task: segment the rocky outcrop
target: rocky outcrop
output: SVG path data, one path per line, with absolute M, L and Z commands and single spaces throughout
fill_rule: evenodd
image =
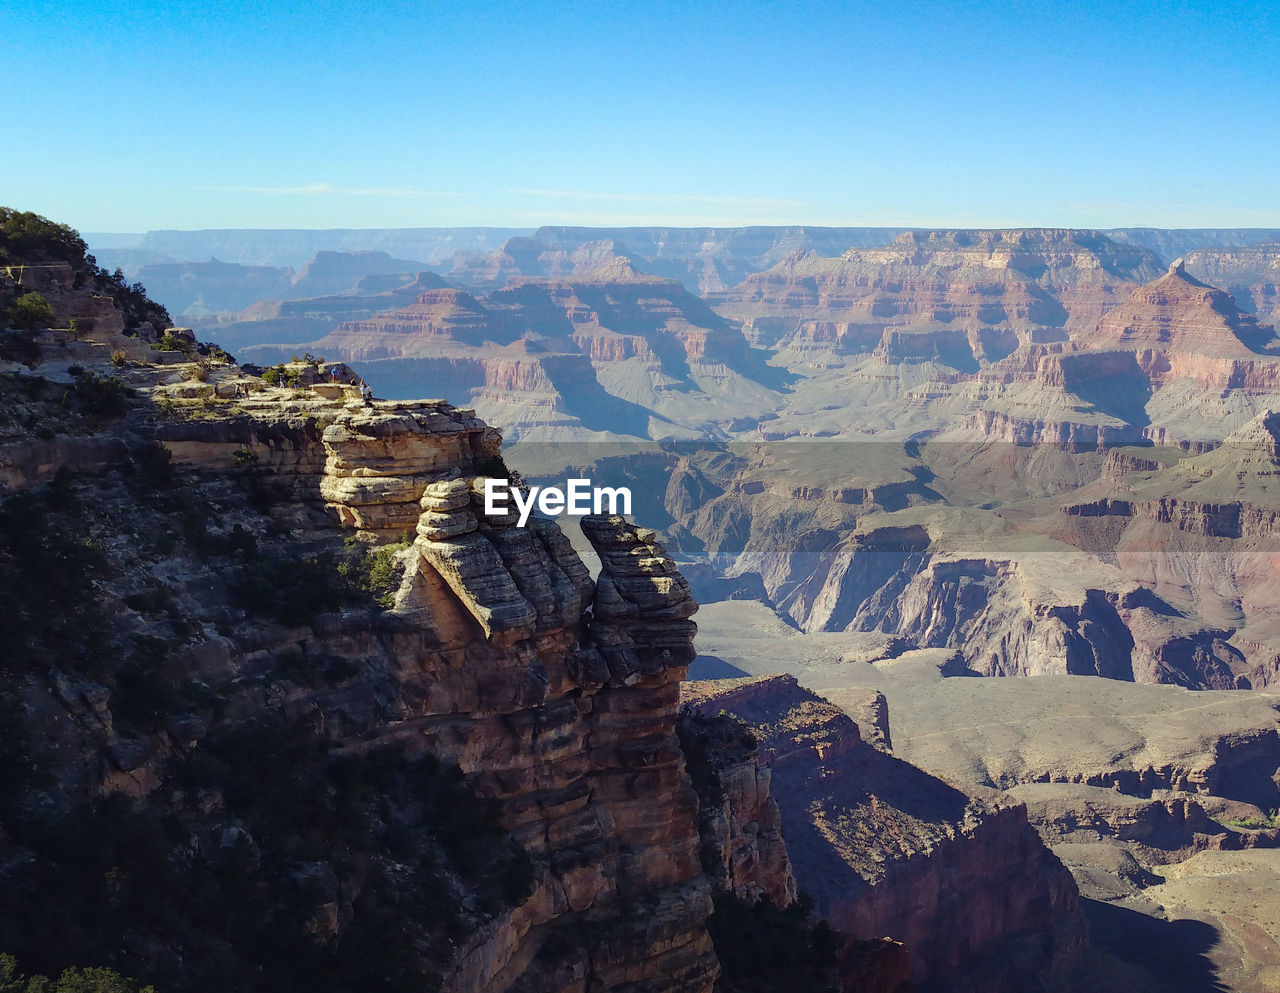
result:
M 1026 803 L 1030 819 L 1051 843 L 1087 843 L 1110 839 L 1136 846 L 1146 861 L 1161 863 L 1181 861 L 1198 850 L 1249 847 L 1259 844 L 1275 845 L 1274 831 L 1244 833 L 1230 829 L 1209 814 L 1203 804 L 1209 800 L 1166 791 L 1156 791 L 1147 797 L 1131 797 L 1115 789 L 1092 786 L 1055 784 L 1030 784 L 1012 789 L 1009 794 Z M 1230 807 L 1219 800 L 1216 805 Z
M 397 723 L 410 719 L 434 754 L 457 762 L 482 793 L 500 800 L 513 836 L 546 869 L 529 899 L 460 949 L 447 990 L 556 989 L 569 980 L 609 987 L 704 990 L 714 974 L 714 961 L 702 923 L 711 907 L 697 857 L 696 808 L 674 733 L 675 688 L 693 656 L 693 602 L 684 581 L 653 536 L 617 518 L 584 518 L 583 526 L 603 565 L 596 584 L 554 523 L 543 521 L 518 529 L 511 518 L 485 518 L 477 463 L 497 458 L 496 435 L 448 408 L 387 404 L 341 416 L 325 429 L 326 475 L 321 494 L 342 519 L 380 535 L 394 531 L 413 510 L 418 531 L 394 613 L 430 634 L 428 653 L 397 657 L 397 667 L 420 667 L 427 681 L 411 680 L 421 698 Z M 548 961 L 536 958 L 537 949 L 586 927 L 613 929 L 609 948 L 593 947 Z M 641 900 L 661 909 L 639 921 L 627 910 Z
M 850 689 L 845 692 L 842 699 L 841 706 L 856 723 L 862 740 L 881 751 L 892 752 L 892 742 L 887 699 L 881 691 L 872 689 Z M 891 651 L 899 647 L 891 645 Z
M 1227 293 L 1201 282 L 1188 274 L 1183 259 L 1171 264 L 1166 274 L 1132 292 L 1126 302 L 1112 310 L 1100 320 L 1090 342 L 1100 348 L 1112 345 L 1141 352 L 1150 349 L 1212 356 L 1241 355 L 1258 350 L 1274 337 L 1274 333 L 1258 323 L 1253 316 L 1239 310 Z
M 806 630 L 880 631 L 901 638 L 906 645 L 922 648 L 954 648 L 962 655 L 964 673 L 987 676 L 1073 674 L 1211 688 L 1232 688 L 1247 684 L 1241 652 L 1227 642 L 1231 632 L 1195 624 L 1113 569 L 1099 568 L 1092 577 L 1100 585 L 1083 587 L 1048 570 L 1037 557 L 957 557 L 935 551 L 925 530 L 889 528 L 853 535 L 819 555 L 814 574 L 781 603 Z
M 54 309 L 56 327 L 66 327 L 73 318 L 81 331 L 101 337 L 121 334 L 125 330 L 126 316 L 112 296 L 104 292 L 94 292 L 99 288 L 84 272 L 68 263 L 42 262 L 28 265 L 20 264 L 0 266 L 0 299 L 8 300 L 33 291 L 44 297 Z
M 454 472 L 474 471 L 475 466 L 498 460 L 502 437 L 465 411 L 458 412 L 442 401 L 434 404 L 384 404 L 375 411 L 342 411 L 324 429 L 322 437 L 326 459 L 319 492 L 344 525 L 387 538 L 418 526 L 424 509 L 419 506 L 429 482 Z
M 699 798 L 703 867 L 716 885 L 751 904 L 767 898 L 776 908 L 786 908 L 797 898 L 796 886 L 782 833 L 778 808 L 771 794 L 771 769 L 760 761 L 755 735 L 748 726 L 726 714 L 696 714 L 685 707 L 679 721 L 680 742 Z
M 857 727 L 842 711 L 801 687 L 789 676 L 689 684 L 682 697 L 694 713 L 708 716 L 724 711 L 748 725 L 757 737 L 762 758 L 772 770 L 772 785 L 798 886 L 812 895 L 816 909 L 841 931 L 856 938 L 894 937 L 906 946 L 917 983 L 963 983 L 965 974 L 983 975 L 985 988 L 1021 990 L 1042 970 L 1065 970 L 1085 944 L 1075 884 L 1028 824 L 1025 808 L 994 795 L 984 798 L 965 794 L 861 742 Z
M 1271 241 L 1252 245 L 1245 245 L 1224 249 L 1205 248 L 1187 253 L 1185 259 L 1187 271 L 1201 280 L 1229 291 L 1240 309 L 1255 314 L 1262 323 L 1276 324 L 1280 301 L 1277 290 L 1280 285 L 1280 244 Z
M 587 518 L 583 526 L 602 563 L 597 583 L 553 522 L 485 518 L 479 497 L 485 475 L 505 476 L 497 434 L 470 414 L 439 402 L 369 404 L 261 384 L 249 398 L 193 401 L 189 419 L 147 403 L 143 391 L 166 397 L 168 373 L 160 367 L 132 373 L 138 397 L 102 434 L 135 457 L 125 473 L 84 452 L 72 487 L 113 511 L 92 524 L 112 580 L 96 637 L 120 646 L 103 669 L 77 669 L 79 658 L 65 655 L 54 670 L 24 669 L 6 689 L 3 703 L 47 731 L 62 817 L 73 817 L 93 795 L 131 797 L 145 816 L 169 816 L 176 833 L 151 845 L 161 863 L 180 834 L 184 866 L 239 845 L 254 894 L 265 892 L 261 865 L 290 835 L 251 826 L 231 786 L 188 792 L 191 755 L 219 767 L 208 751 L 234 735 L 275 734 L 288 756 L 286 785 L 349 767 L 357 778 L 401 768 L 458 768 L 461 793 L 488 804 L 510 840 L 497 850 L 498 865 L 528 865 L 528 880 L 508 874 L 503 897 L 470 886 L 452 870 L 430 870 L 444 855 L 395 864 L 391 850 L 312 847 L 291 856 L 283 884 L 308 895 L 277 904 L 274 920 L 304 950 L 314 934 L 337 946 L 367 924 L 371 888 L 394 893 L 398 915 L 437 914 L 455 921 L 393 946 L 455 993 L 581 989 L 710 993 L 718 968 L 705 925 L 713 904 L 699 858 L 698 806 L 676 735 L 677 688 L 692 657 L 696 602 L 656 536 L 619 518 Z M 188 914 L 204 914 L 201 890 L 180 910 L 128 924 L 127 971 L 168 977 L 171 989 L 204 982 L 205 956 L 136 955 L 132 948 L 182 947 L 213 938 L 189 927 Z M 333 590 L 364 553 L 350 551 L 352 539 L 401 578 L 385 610 Z M 139 494 L 159 484 L 178 521 L 162 552 L 134 534 Z M 198 688 L 203 695 L 157 703 L 129 710 L 129 691 L 140 679 Z M 46 885 L 40 857 L 0 832 L 0 863 L 22 867 L 24 886 Z M 426 802 L 384 781 L 378 815 L 408 826 Z M 218 967 L 235 976 L 252 953 L 236 943 L 218 945 Z M 241 773 L 250 779 L 281 758 L 267 750 Z M 399 856 L 435 829 L 417 827 L 400 836 Z M 208 393 L 238 369 L 218 367 Z M 187 837 L 217 839 L 189 854 Z M 304 750 L 312 734 L 324 734 L 321 752 Z M 436 890 L 418 893 L 425 872 Z

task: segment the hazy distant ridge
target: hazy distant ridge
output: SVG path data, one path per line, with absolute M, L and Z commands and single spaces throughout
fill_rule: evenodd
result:
M 322 251 L 380 250 L 397 257 L 413 259 L 432 266 L 449 261 L 456 252 L 488 252 L 497 249 L 511 237 L 533 233 L 531 228 L 440 227 L 436 228 L 348 229 L 251 229 L 157 230 L 133 237 L 108 233 L 86 235 L 92 251 L 129 250 L 160 254 L 173 261 L 203 261 L 211 258 L 240 264 L 300 267 Z
M 456 253 L 489 253 L 502 247 L 511 237 L 529 237 L 567 249 L 596 240 L 616 239 L 640 256 L 652 259 L 686 259 L 714 252 L 718 257 L 774 261 L 788 250 L 805 249 L 833 257 L 850 248 L 884 246 L 906 230 L 931 230 L 918 227 L 831 227 L 792 225 L 724 227 L 619 227 L 545 226 L 536 228 L 457 227 L 362 229 L 245 229 L 159 230 L 139 234 L 101 232 L 85 234 L 88 244 L 107 268 L 171 261 L 204 261 L 211 258 L 238 264 L 300 267 L 321 251 L 379 250 L 435 268 L 451 263 Z M 1195 249 L 1236 247 L 1280 240 L 1280 228 L 1217 228 L 1173 229 L 1132 227 L 1104 230 L 1114 241 L 1148 247 L 1166 263 Z

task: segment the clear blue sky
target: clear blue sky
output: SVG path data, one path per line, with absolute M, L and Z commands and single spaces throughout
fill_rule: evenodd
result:
M 44 5 L 1 0 L 0 204 L 38 211 L 87 231 L 139 231 L 151 228 L 601 224 L 732 224 L 1280 226 L 1280 5 L 1274 3 L 966 3 L 566 3 L 506 2 L 247 3 L 63 2 Z

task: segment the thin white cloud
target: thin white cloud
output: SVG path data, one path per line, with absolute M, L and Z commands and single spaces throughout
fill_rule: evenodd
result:
M 512 188 L 505 192 L 519 195 L 568 200 L 600 201 L 622 203 L 675 204 L 697 204 L 721 207 L 753 209 L 796 209 L 809 205 L 804 201 L 785 198 L 728 196 L 722 195 L 634 193 L 622 193 L 531 188 Z
M 462 193 L 446 191 L 434 191 L 410 188 L 366 187 L 340 187 L 325 183 L 314 183 L 300 186 L 211 186 L 204 189 L 217 192 L 244 193 L 279 196 L 315 196 L 392 198 L 401 199 L 448 199 L 462 197 Z

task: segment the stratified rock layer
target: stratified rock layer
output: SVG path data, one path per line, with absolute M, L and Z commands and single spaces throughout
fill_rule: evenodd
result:
M 796 885 L 780 826 L 780 813 L 771 793 L 771 769 L 760 761 L 755 734 L 743 723 L 726 714 L 703 715 L 684 708 L 679 723 L 681 743 L 700 802 L 704 868 L 718 886 L 750 904 L 766 898 L 777 908 L 787 908 L 797 897 Z
M 816 908 L 836 927 L 856 938 L 893 937 L 907 945 L 916 981 L 960 983 L 966 975 L 983 976 L 986 990 L 1023 990 L 1040 977 L 1066 968 L 1084 945 L 1083 926 L 1073 880 L 1028 824 L 1025 808 L 992 794 L 986 799 L 964 793 L 861 742 L 856 725 L 840 709 L 799 686 L 792 676 L 690 683 L 684 697 L 697 714 L 712 715 L 724 710 L 750 726 L 759 738 L 761 754 L 773 771 L 772 784 L 798 885 L 813 896 Z
M 508 517 L 489 519 L 483 515 L 482 482 L 473 465 L 496 455 L 491 436 L 469 420 L 434 410 L 424 416 L 389 407 L 343 415 L 323 432 L 329 458 L 322 493 L 341 516 L 351 512 L 353 492 L 362 499 L 357 524 L 379 523 L 383 532 L 398 526 L 409 496 L 421 517 L 396 612 L 417 626 L 420 648 L 396 657 L 404 692 L 418 698 L 396 720 L 397 736 L 412 727 L 434 753 L 457 762 L 482 793 L 500 799 L 514 837 L 543 867 L 531 898 L 462 947 L 446 991 L 566 989 L 706 990 L 716 971 L 703 923 L 710 911 L 709 889 L 698 862 L 697 805 L 674 734 L 677 686 L 693 656 L 693 603 L 686 584 L 653 536 L 619 518 L 584 518 L 583 528 L 603 562 L 596 584 L 555 524 L 538 520 L 521 529 Z M 536 951 L 550 940 L 578 951 L 539 959 Z M 582 945 L 577 935 L 582 928 L 610 939 Z M 656 912 L 635 915 L 641 900 Z
M 281 391 L 227 404 L 224 417 L 150 423 L 130 419 L 121 431 L 159 432 L 187 478 L 205 480 L 220 500 L 219 526 L 263 528 L 259 512 L 235 507 L 237 471 L 246 485 L 270 486 L 276 520 L 296 525 L 310 553 L 341 548 L 356 528 L 374 546 L 410 534 L 391 548 L 405 574 L 391 610 L 328 613 L 291 626 L 250 620 L 226 607 L 222 585 L 196 560 L 165 563 L 166 570 L 185 570 L 184 605 L 220 619 L 224 635 L 207 635 L 175 656 L 186 677 L 228 689 L 227 720 L 252 719 L 263 712 L 262 694 L 287 721 L 320 722 L 330 755 L 400 754 L 458 764 L 468 788 L 497 802 L 502 824 L 533 862 L 532 894 L 494 916 L 457 946 L 442 989 L 455 993 L 608 990 L 709 993 L 719 968 L 704 924 L 713 904 L 699 861 L 698 807 L 676 736 L 677 688 L 692 657 L 696 602 L 655 536 L 619 518 L 586 518 L 584 528 L 603 563 L 598 585 L 554 522 L 484 518 L 481 497 L 485 474 L 505 475 L 495 433 L 471 415 L 441 402 L 350 404 Z M 62 680 L 64 755 L 85 757 L 65 768 L 66 794 L 121 793 L 140 799 L 173 788 L 164 781 L 175 746 L 166 734 L 134 741 L 112 731 L 113 694 L 88 679 Z M 350 921 L 360 894 L 357 882 L 327 897 L 314 925 L 335 938 Z M 343 678 L 282 677 L 278 662 L 289 657 L 305 668 L 343 659 Z M 99 762 L 95 748 L 75 743 L 81 724 L 103 738 L 116 761 Z M 196 748 L 208 726 L 191 718 L 182 727 L 183 748 Z M 122 621 L 140 626 L 139 616 L 120 605 Z M 331 879 L 323 859 L 306 871 Z M 121 582 L 152 582 L 140 574 Z

